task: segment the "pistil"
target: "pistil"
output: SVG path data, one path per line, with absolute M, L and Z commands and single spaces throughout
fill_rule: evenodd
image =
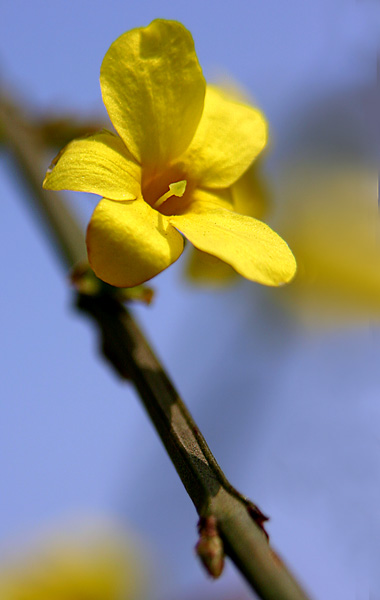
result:
M 187 183 L 186 179 L 180 181 L 169 184 L 169 191 L 164 194 L 153 204 L 153 208 L 155 209 L 159 208 L 162 204 L 172 196 L 181 197 L 184 195 L 186 189 Z

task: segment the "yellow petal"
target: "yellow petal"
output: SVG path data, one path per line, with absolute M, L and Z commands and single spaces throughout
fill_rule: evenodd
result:
M 141 195 L 141 168 L 130 155 L 121 139 L 117 136 L 107 131 L 103 131 L 85 138 L 72 141 L 61 151 L 53 162 L 52 170 L 47 173 L 43 185 L 45 189 L 60 190 L 64 189 L 88 192 L 98 194 L 114 200 L 130 200 L 135 199 Z
M 188 214 L 188 212 L 202 212 L 205 210 L 223 208 L 234 212 L 234 204 L 231 192 L 232 188 L 222 189 L 216 189 L 204 190 L 199 188 L 192 191 L 191 202 L 184 208 L 185 209 L 175 214 Z
M 257 110 L 246 105 L 226 99 L 221 92 L 208 85 L 206 93 L 204 111 L 198 129 L 188 149 L 179 161 L 184 171 L 189 173 L 190 178 L 198 182 L 200 186 L 215 188 L 228 187 L 240 177 L 263 148 L 267 140 L 267 126 L 263 115 Z
M 268 212 L 270 201 L 268 187 L 263 177 L 260 164 L 261 162 L 261 156 L 250 167 L 237 182 L 232 185 L 230 189 L 233 201 L 233 209 L 238 213 L 260 219 Z
M 132 287 L 140 284 L 150 279 L 175 262 L 183 251 L 183 238 L 170 224 L 167 217 L 154 210 L 145 202 L 141 199 L 124 203 L 103 199 L 96 207 L 88 227 L 86 240 L 90 265 L 98 277 L 109 284 L 119 287 Z
M 265 224 L 253 218 L 241 215 L 226 209 L 217 207 L 214 203 L 199 201 L 193 205 L 193 209 L 185 214 L 168 217 L 170 222 L 198 249 L 218 257 L 229 264 L 239 273 L 248 279 L 267 285 L 277 286 L 286 283 L 294 276 L 296 269 L 295 259 L 286 243 L 273 231 Z M 203 191 L 203 197 L 207 196 Z
M 155 20 L 148 27 L 136 29 L 125 33 L 112 44 L 102 63 L 100 79 L 103 99 L 112 123 L 136 159 L 146 167 L 153 169 L 158 166 L 162 166 L 178 156 L 188 147 L 198 125 L 203 109 L 205 89 L 205 82 L 195 52 L 191 35 L 179 22 L 160 20 Z
M 227 285 L 236 280 L 238 276 L 235 270 L 225 262 L 207 253 L 197 250 L 194 246 L 187 263 L 187 276 L 191 279 L 193 283 L 201 285 L 206 285 L 210 287 L 219 288 Z
M 257 159 L 253 164 L 243 175 L 238 181 L 228 189 L 234 205 L 225 205 L 224 207 L 239 213 L 245 215 L 261 219 L 268 206 L 267 190 L 261 176 L 259 165 L 261 159 Z M 187 263 L 187 276 L 192 279 L 193 283 L 215 287 L 220 287 L 228 285 L 237 280 L 237 273 L 229 264 L 209 254 L 193 248 Z M 218 196 L 220 196 L 220 190 L 218 190 Z M 213 197 L 217 196 L 214 192 Z

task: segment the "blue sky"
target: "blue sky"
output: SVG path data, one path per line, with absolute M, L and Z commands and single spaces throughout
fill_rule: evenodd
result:
M 183 277 L 183 260 L 155 279 L 156 301 L 152 307 L 136 310 L 141 322 L 231 481 L 272 516 L 269 529 L 274 544 L 317 600 L 363 599 L 380 594 L 380 580 L 374 565 L 380 542 L 378 431 L 380 422 L 378 361 L 380 341 L 376 327 L 353 322 L 345 329 L 309 331 L 281 304 L 281 290 L 269 291 L 247 282 L 220 292 L 192 287 Z M 24 189 L 4 156 L 0 166 L 0 193 L 5 210 L 0 221 L 2 339 L 0 425 L 0 468 L 2 483 L 0 529 L 0 546 L 68 516 L 84 513 L 105 514 L 122 520 L 146 539 L 162 562 L 163 576 L 156 599 L 176 597 L 203 587 L 210 595 L 221 593 L 225 585 L 244 587 L 230 566 L 225 579 L 215 585 L 207 581 L 191 553 L 195 540 L 196 514 L 132 389 L 118 380 L 96 355 L 96 337 L 89 323 L 71 309 L 72 297 L 67 282 L 24 197 Z M 155 17 L 179 19 L 190 29 L 207 79 L 228 75 L 242 85 L 266 114 L 270 124 L 272 152 L 268 168 L 274 172 L 291 150 L 297 154 L 302 117 L 310 117 L 313 107 L 341 99 L 342 107 L 359 90 L 374 83 L 376 43 L 379 22 L 374 2 L 253 0 L 172 2 L 68 1 L 11 1 L 4 3 L 0 25 L 0 68 L 2 83 L 42 115 L 58 110 L 83 115 L 104 114 L 99 87 L 99 67 L 106 50 L 116 37 L 132 27 L 147 25 Z M 90 215 L 95 199 L 77 195 L 72 198 L 84 225 Z

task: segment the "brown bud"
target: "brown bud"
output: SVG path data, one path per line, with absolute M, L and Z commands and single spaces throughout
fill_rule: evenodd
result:
M 219 535 L 217 528 L 217 520 L 213 515 L 206 517 L 202 517 L 199 522 L 198 527 L 200 537 L 195 549 L 197 554 L 208 572 L 213 578 L 218 578 L 222 573 L 224 565 L 224 549 L 222 540 Z

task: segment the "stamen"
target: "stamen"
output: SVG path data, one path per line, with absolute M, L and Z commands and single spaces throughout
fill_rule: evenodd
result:
M 164 194 L 153 204 L 153 208 L 156 209 L 159 207 L 167 200 L 172 196 L 181 197 L 184 195 L 186 189 L 187 183 L 186 179 L 180 181 L 169 184 L 169 191 Z

